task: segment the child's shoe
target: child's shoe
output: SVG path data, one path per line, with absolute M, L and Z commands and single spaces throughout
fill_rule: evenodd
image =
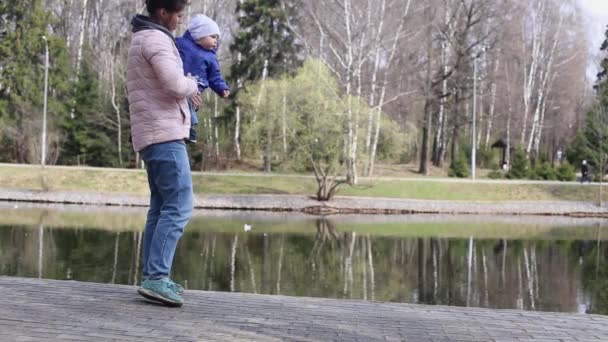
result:
M 189 137 L 186 139 L 185 140 L 186 143 L 193 144 L 197 142 L 197 134 L 196 130 L 193 125 L 190 129 Z

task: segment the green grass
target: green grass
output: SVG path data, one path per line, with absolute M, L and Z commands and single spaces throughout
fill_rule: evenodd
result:
M 597 201 L 599 186 L 564 184 L 557 185 L 549 184 L 519 184 L 513 183 L 509 184 L 456 182 L 446 182 L 396 181 L 377 181 L 369 184 L 363 184 L 353 187 L 345 187 L 339 194 L 351 196 L 385 197 L 436 200 L 465 200 L 498 201 L 518 200 L 527 201 L 569 200 L 574 201 Z
M 223 176 L 193 175 L 194 185 L 194 191 L 197 193 L 222 194 L 313 194 L 316 188 L 316 183 L 314 179 L 306 178 L 299 178 L 280 176 L 241 176 L 229 175 Z
M 599 186 L 595 185 L 561 184 L 537 184 L 450 182 L 402 180 L 386 180 L 376 179 L 372 182 L 364 180 L 358 185 L 353 187 L 344 186 L 337 195 L 438 200 L 519 201 L 547 201 L 556 200 L 597 202 Z M 148 193 L 147 177 L 145 171 L 139 170 L 50 167 L 44 169 L 46 184 L 41 181 L 43 172 L 38 166 L 0 164 L 0 187 L 38 190 L 73 191 L 134 194 L 143 195 Z M 265 176 L 225 175 L 209 175 L 196 173 L 193 177 L 195 192 L 201 194 L 294 194 L 313 195 L 316 191 L 316 183 L 313 178 L 291 177 L 280 175 Z

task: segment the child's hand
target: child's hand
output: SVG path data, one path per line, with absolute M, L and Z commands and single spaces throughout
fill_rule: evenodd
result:
M 222 98 L 226 98 L 230 96 L 230 90 L 224 90 L 221 95 Z

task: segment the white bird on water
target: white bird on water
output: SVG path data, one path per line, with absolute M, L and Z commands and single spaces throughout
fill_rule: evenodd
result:
M 252 225 L 246 224 L 244 226 L 244 230 L 245 232 L 250 231 L 251 231 L 252 227 Z

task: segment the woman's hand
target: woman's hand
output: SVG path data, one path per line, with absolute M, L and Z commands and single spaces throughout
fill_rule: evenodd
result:
M 190 98 L 190 100 L 196 111 L 198 111 L 199 108 L 202 102 L 202 101 L 199 95 L 198 94 Z

